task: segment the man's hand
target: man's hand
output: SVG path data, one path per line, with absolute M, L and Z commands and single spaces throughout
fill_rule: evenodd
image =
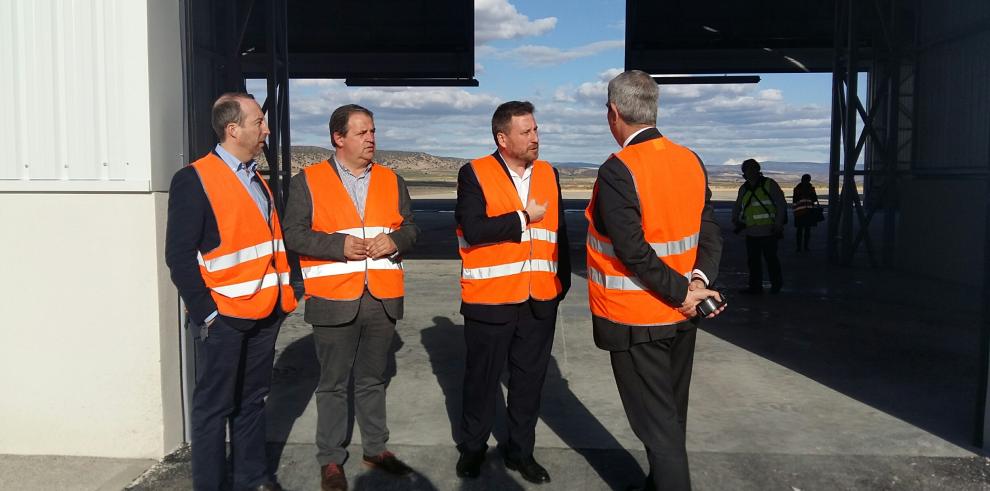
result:
M 381 233 L 374 237 L 365 241 L 367 245 L 367 256 L 373 259 L 377 259 L 391 255 L 397 251 L 397 247 L 392 239 L 387 234 Z
M 544 202 L 543 204 L 538 204 L 535 199 L 530 199 L 528 204 L 525 209 L 526 213 L 528 214 L 530 219 L 530 223 L 539 222 L 543 217 L 545 213 L 547 208 L 548 202 Z
M 344 256 L 349 260 L 363 260 L 367 258 L 367 243 L 370 241 L 365 239 L 350 235 L 346 235 L 344 242 Z
M 678 309 L 679 312 L 689 318 L 697 317 L 697 305 L 702 301 L 710 297 L 716 297 L 720 303 L 723 299 L 718 292 L 702 287 L 696 286 L 695 283 L 704 283 L 700 280 L 692 280 L 685 299 L 682 304 Z M 718 315 L 724 310 L 725 306 L 722 306 L 706 318 L 713 318 Z

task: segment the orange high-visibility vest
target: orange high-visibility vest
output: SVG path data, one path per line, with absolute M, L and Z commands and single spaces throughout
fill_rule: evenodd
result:
M 559 192 L 553 169 L 548 162 L 538 160 L 533 162 L 530 180 L 529 197 L 540 203 L 549 203 L 541 221 L 530 224 L 523 233 L 519 243 L 508 241 L 490 244 L 468 244 L 459 225 L 457 231 L 462 266 L 461 289 L 463 302 L 475 304 L 517 304 L 532 298 L 538 300 L 552 300 L 561 294 L 562 287 L 557 274 L 558 249 L 557 244 Z M 524 206 L 513 183 L 498 160 L 490 155 L 470 162 L 485 196 L 487 217 L 492 217 L 523 210 Z
M 191 164 L 197 172 L 217 221 L 220 243 L 215 249 L 198 254 L 201 275 L 215 302 L 219 313 L 229 317 L 248 319 L 262 319 L 271 314 L 278 299 L 281 298 L 281 308 L 286 313 L 293 312 L 297 303 L 289 278 L 290 270 L 285 251 L 281 227 L 273 204 L 267 221 L 244 186 L 227 164 L 213 152 Z M 259 174 L 258 178 L 268 195 L 269 203 L 274 203 L 271 191 Z
M 688 149 L 662 137 L 626 147 L 614 155 L 628 168 L 633 178 L 641 210 L 642 224 L 645 239 L 655 251 L 660 260 L 679 274 L 689 278 L 695 263 L 701 225 L 701 214 L 705 205 L 706 179 L 698 158 Z M 590 308 L 593 314 L 619 324 L 637 326 L 668 325 L 687 320 L 676 308 L 664 302 L 659 295 L 647 289 L 635 275 L 627 269 L 615 255 L 611 239 L 601 234 L 592 217 L 598 190 L 597 183 L 585 214 L 589 222 L 586 246 Z
M 346 234 L 361 238 L 373 238 L 380 234 L 387 234 L 399 228 L 403 221 L 399 208 L 398 177 L 390 170 L 376 163 L 371 163 L 370 179 L 363 221 L 339 177 L 328 160 L 304 168 L 304 172 L 313 203 L 311 229 L 317 232 Z M 401 260 L 386 257 L 353 261 L 336 261 L 300 255 L 300 263 L 307 298 L 311 296 L 331 300 L 354 300 L 361 297 L 366 285 L 370 293 L 377 298 L 385 299 L 404 297 L 403 269 Z

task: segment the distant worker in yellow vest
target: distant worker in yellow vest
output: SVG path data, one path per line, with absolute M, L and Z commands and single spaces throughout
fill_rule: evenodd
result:
M 721 301 L 721 295 L 707 288 L 717 275 L 721 253 L 721 235 L 712 210 L 706 172 L 700 159 L 694 152 L 667 139 L 657 130 L 658 90 L 655 81 L 645 72 L 634 70 L 619 74 L 608 83 L 607 121 L 614 139 L 623 148 L 609 157 L 600 169 L 586 213 L 589 224 L 586 246 L 589 299 L 595 343 L 599 348 L 609 351 L 616 383 L 630 426 L 645 446 L 650 467 L 644 488 L 669 491 L 689 490 L 691 486 L 685 443 L 688 396 L 696 335 L 697 304 L 711 297 Z M 723 306 L 708 315 L 712 318 L 723 310 Z
M 505 465 L 533 483 L 551 482 L 549 472 L 534 459 L 535 427 L 539 415 L 541 395 L 551 351 L 558 306 L 570 285 L 570 265 L 558 173 L 548 162 L 539 160 L 539 136 L 532 103 L 512 100 L 499 106 L 492 117 L 492 133 L 498 150 L 464 165 L 459 172 L 455 215 L 462 266 L 461 291 L 467 353 L 463 389 L 463 410 L 457 449 L 461 452 L 455 471 L 462 478 L 477 478 L 484 460 L 495 417 L 496 396 L 502 371 L 509 359 L 507 407 L 509 439 L 505 447 Z
M 269 131 L 260 105 L 247 93 L 226 93 L 216 100 L 212 109 L 212 125 L 219 142 L 210 153 L 175 173 L 169 192 L 165 255 L 173 280 L 188 311 L 190 325 L 198 328 L 196 339 L 196 381 L 191 409 L 192 450 L 192 485 L 194 490 L 251 489 L 274 491 L 282 489 L 267 471 L 265 403 L 270 386 L 276 338 L 285 316 L 296 308 L 296 299 L 289 281 L 289 268 L 279 220 L 271 191 L 256 169 L 255 159 L 261 152 Z M 229 427 L 233 483 L 224 483 L 227 473 L 226 442 Z
M 348 456 L 345 446 L 348 426 L 348 386 L 353 374 L 355 417 L 361 432 L 364 465 L 395 475 L 408 475 L 412 470 L 385 447 L 389 434 L 386 418 L 386 367 L 397 321 L 403 317 L 404 282 L 401 256 L 412 249 L 419 231 L 414 223 L 410 198 L 403 178 L 373 160 L 376 147 L 375 127 L 372 111 L 354 104 L 338 107 L 330 116 L 329 129 L 335 155 L 328 160 L 310 165 L 292 178 L 286 214 L 285 232 L 288 249 L 298 253 L 306 294 L 305 320 L 313 325 L 313 337 L 322 372 L 316 392 L 317 419 L 316 443 L 322 491 L 343 491 L 348 488 L 343 465 Z
M 783 192 L 775 180 L 762 176 L 760 165 L 755 159 L 747 159 L 742 164 L 742 170 L 745 181 L 740 187 L 733 207 L 732 218 L 736 232 L 742 232 L 746 239 L 747 261 L 749 272 L 749 286 L 741 291 L 742 294 L 763 294 L 763 269 L 762 262 L 766 261 L 771 287 L 770 292 L 776 294 L 781 290 L 783 283 L 780 261 L 778 255 L 778 246 L 787 218 L 787 203 Z

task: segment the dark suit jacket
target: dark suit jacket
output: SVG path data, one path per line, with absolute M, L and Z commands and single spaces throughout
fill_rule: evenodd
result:
M 689 281 L 663 263 L 645 240 L 642 228 L 640 204 L 632 176 L 627 167 L 613 155 L 600 168 L 597 181 L 597 195 L 592 215 L 599 232 L 610 238 L 617 258 L 648 287 L 670 305 L 680 306 L 686 295 Z M 593 316 L 593 326 L 596 343 L 600 348 L 612 351 L 624 351 L 634 344 L 674 336 L 677 329 L 691 328 L 694 324 L 687 322 L 672 326 L 635 327 L 614 323 L 601 317 Z M 706 171 L 706 204 L 702 212 L 698 251 L 694 269 L 701 270 L 711 283 L 715 281 L 718 271 L 722 246 L 720 229 L 716 222 L 711 203 L 711 192 L 707 185 Z M 642 132 L 631 141 L 630 145 L 663 137 L 655 127 Z M 699 157 L 698 162 L 704 172 L 704 166 Z
M 482 188 L 469 162 L 459 169 L 455 218 L 463 231 L 465 240 L 470 244 L 483 244 L 509 241 L 517 243 L 521 241 L 522 231 L 518 213 L 512 212 L 494 217 L 487 217 L 485 197 Z M 564 298 L 570 286 L 571 267 L 564 209 L 560 192 L 558 192 L 558 266 L 557 275 L 563 287 L 562 292 L 558 298 L 550 301 L 527 300 L 536 318 L 546 318 L 555 313 L 560 300 Z M 460 312 L 466 317 L 477 320 L 495 323 L 509 322 L 513 316 L 515 305 L 491 305 L 473 304 L 462 302 Z M 506 179 L 511 180 L 510 172 L 497 151 L 492 154 L 502 164 Z M 555 177 L 559 191 L 559 173 L 554 169 Z
M 312 198 L 305 174 L 301 172 L 292 178 L 283 229 L 287 248 L 301 255 L 337 261 L 347 261 L 344 252 L 344 241 L 347 235 L 341 233 L 329 234 L 313 231 L 312 226 Z M 338 325 L 350 322 L 357 316 L 360 303 L 360 299 L 349 301 L 337 301 L 314 297 L 310 297 L 306 302 L 305 313 L 305 320 L 314 325 Z M 399 211 L 403 218 L 400 228 L 388 234 L 397 247 L 397 254 L 401 256 L 411 250 L 417 239 L 418 227 L 414 224 L 410 198 L 404 180 L 398 175 Z M 401 319 L 404 313 L 403 298 L 382 300 L 386 313 L 393 319 Z M 336 167 L 331 160 L 331 167 L 339 178 Z M 366 200 L 372 200 L 377 198 L 369 193 Z
M 170 269 L 171 278 L 185 304 L 192 322 L 201 326 L 207 317 L 215 311 L 217 307 L 201 275 L 197 259 L 197 252 L 207 252 L 219 246 L 220 239 L 216 218 L 197 173 L 191 165 L 178 170 L 170 183 L 165 248 L 166 263 Z M 221 316 L 218 317 L 229 326 L 242 330 L 251 329 L 255 321 Z M 278 302 L 275 311 L 284 315 Z

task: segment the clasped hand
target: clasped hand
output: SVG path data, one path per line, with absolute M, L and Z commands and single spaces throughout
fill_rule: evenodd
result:
M 699 279 L 695 279 L 690 282 L 685 299 L 682 303 L 678 310 L 681 314 L 689 318 L 697 317 L 697 305 L 709 297 L 716 297 L 721 303 L 722 299 L 721 294 L 714 290 L 707 289 L 703 281 Z M 728 304 L 722 306 L 706 317 L 707 318 L 713 318 L 720 314 Z
M 381 233 L 372 238 L 362 238 L 350 235 L 347 235 L 344 241 L 344 255 L 349 260 L 377 259 L 388 256 L 396 252 L 397 248 L 393 240 L 387 234 Z

